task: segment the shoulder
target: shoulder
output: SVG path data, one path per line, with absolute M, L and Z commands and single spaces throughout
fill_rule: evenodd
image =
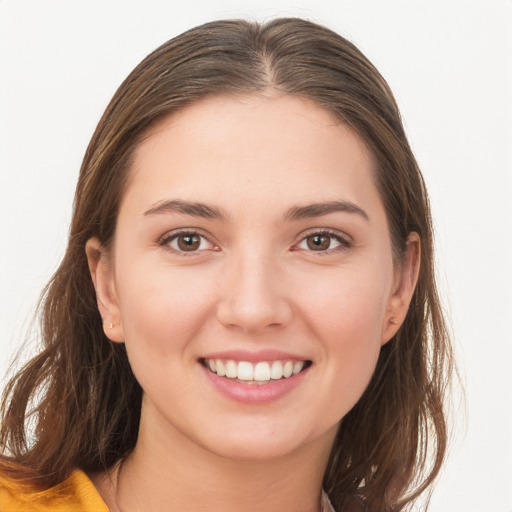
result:
M 83 471 L 75 470 L 66 480 L 52 488 L 42 491 L 32 488 L 0 473 L 0 511 L 6 512 L 110 512 L 91 481 Z

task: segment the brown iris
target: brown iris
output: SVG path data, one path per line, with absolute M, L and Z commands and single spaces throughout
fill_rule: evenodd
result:
M 307 245 L 310 250 L 316 251 L 327 250 L 330 246 L 331 241 L 331 237 L 326 235 L 317 234 L 313 235 L 307 237 Z
M 177 244 L 180 250 L 189 252 L 197 250 L 199 248 L 201 241 L 199 235 L 189 234 L 184 234 L 186 235 L 181 235 L 177 237 Z

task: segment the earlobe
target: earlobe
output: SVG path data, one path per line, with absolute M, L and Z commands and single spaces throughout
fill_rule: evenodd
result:
M 87 241 L 85 248 L 88 262 L 89 269 L 96 293 L 98 309 L 103 320 L 103 327 L 105 334 L 111 341 L 118 342 L 124 342 L 124 333 L 116 291 L 112 262 L 110 257 L 97 238 L 92 238 Z
M 396 272 L 395 280 L 392 293 L 389 299 L 383 326 L 382 333 L 381 344 L 383 345 L 389 341 L 398 331 L 406 317 L 418 279 L 421 261 L 421 242 L 419 236 L 416 232 L 411 232 L 408 237 L 406 244 L 406 248 L 401 265 Z

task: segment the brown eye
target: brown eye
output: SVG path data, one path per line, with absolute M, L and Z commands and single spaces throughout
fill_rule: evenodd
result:
M 200 247 L 201 241 L 200 236 L 191 234 L 187 234 L 185 235 L 181 235 L 176 238 L 177 243 L 177 247 L 182 251 L 195 251 Z
M 319 234 L 314 234 L 316 235 L 311 235 L 306 238 L 307 247 L 311 250 L 316 251 L 323 251 L 329 249 L 331 244 L 331 238 L 329 235 Z
M 343 234 L 337 231 L 331 233 L 331 231 L 318 231 L 305 236 L 297 245 L 293 247 L 293 250 L 303 250 L 313 252 L 329 254 L 336 251 L 350 248 L 352 244 Z
M 215 245 L 210 242 L 206 237 L 198 233 L 192 232 L 181 232 L 163 238 L 160 244 L 163 246 L 167 246 L 175 252 L 178 253 L 191 253 L 200 252 L 206 250 L 216 250 Z

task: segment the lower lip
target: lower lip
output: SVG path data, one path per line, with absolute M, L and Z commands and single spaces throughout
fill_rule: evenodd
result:
M 309 369 L 308 368 L 293 376 L 273 381 L 266 384 L 246 384 L 234 379 L 219 376 L 208 369 L 201 365 L 208 379 L 215 389 L 228 398 L 235 401 L 248 404 L 263 404 L 275 401 L 283 397 L 292 391 L 300 385 Z

